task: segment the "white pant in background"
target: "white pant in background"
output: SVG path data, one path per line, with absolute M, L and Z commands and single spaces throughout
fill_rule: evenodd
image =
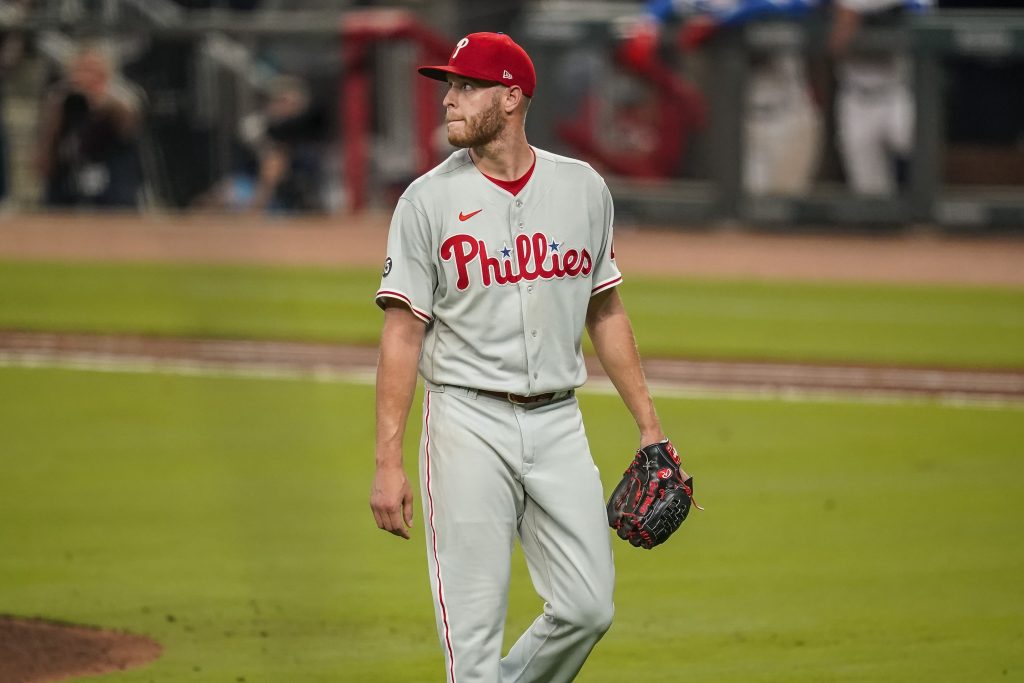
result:
M 912 96 L 907 85 L 900 83 L 871 89 L 847 86 L 841 88 L 838 96 L 837 107 L 839 145 L 849 185 L 854 192 L 865 195 L 891 195 L 897 191 L 896 160 L 909 155 L 913 137 L 914 108 Z
M 744 168 L 744 188 L 748 193 L 756 195 L 802 195 L 809 191 L 818 166 L 821 147 L 821 116 L 809 93 L 806 73 L 802 55 L 789 49 L 760 54 L 750 71 L 744 116 L 745 137 Z
M 753 195 L 805 195 L 810 189 L 820 158 L 822 124 L 820 114 L 807 95 L 798 100 L 788 103 L 778 110 L 748 111 L 745 122 L 746 144 L 744 163 L 744 189 Z

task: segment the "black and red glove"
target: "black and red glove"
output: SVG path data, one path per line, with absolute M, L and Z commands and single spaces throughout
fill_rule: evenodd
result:
M 693 480 L 691 476 L 684 480 L 679 457 L 670 441 L 666 440 L 638 450 L 634 459 L 611 495 L 607 504 L 608 522 L 620 537 L 635 546 L 650 549 L 666 541 L 681 525 L 693 507 L 702 508 L 693 501 Z

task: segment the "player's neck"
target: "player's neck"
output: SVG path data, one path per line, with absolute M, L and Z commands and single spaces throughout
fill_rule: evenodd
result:
M 513 181 L 518 179 L 528 172 L 534 162 L 534 153 L 525 136 L 525 132 L 520 129 L 517 133 L 509 136 L 502 136 L 483 146 L 470 149 L 471 157 L 479 170 L 487 176 L 500 180 Z

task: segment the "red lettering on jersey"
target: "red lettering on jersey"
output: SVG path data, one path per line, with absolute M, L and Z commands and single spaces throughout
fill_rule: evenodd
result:
M 515 284 L 521 281 L 548 280 L 557 278 L 587 276 L 593 271 L 593 259 L 586 249 L 564 249 L 564 244 L 556 244 L 543 233 L 539 232 L 530 236 L 523 234 L 517 235 L 514 241 L 514 258 L 499 259 L 491 254 L 484 241 L 463 233 L 450 236 L 441 245 L 439 254 L 443 261 L 454 261 L 457 273 L 456 286 L 461 292 L 470 286 L 469 268 L 474 261 L 478 262 L 481 284 L 486 287 L 494 283 L 498 285 Z
M 515 242 L 516 252 L 518 263 L 518 273 L 521 278 L 530 281 L 534 280 L 538 277 L 536 271 L 531 269 L 532 249 L 530 238 L 522 234 L 517 236 Z
M 580 272 L 584 274 L 589 274 L 593 268 L 593 264 L 591 255 L 585 250 L 583 249 L 581 259 Z
M 574 250 L 568 250 L 564 257 L 563 265 L 567 276 L 574 277 L 578 275 L 582 269 L 582 261 L 579 257 L 579 253 Z
M 493 274 L 493 281 L 499 285 L 504 285 L 512 282 L 513 275 L 511 271 L 511 261 L 505 258 L 504 263 L 495 257 L 490 256 L 487 252 L 483 242 L 480 241 L 481 276 L 484 287 L 490 286 Z M 504 264 L 504 272 L 501 270 Z M 464 289 L 462 286 L 458 289 Z
M 543 266 L 547 256 L 548 248 L 548 244 L 546 236 L 542 233 L 535 233 L 532 238 L 534 251 L 533 250 L 534 261 L 536 265 L 536 272 L 538 276 L 543 279 L 550 279 L 558 276 L 556 268 L 547 269 Z M 553 266 L 557 266 L 557 261 L 554 261 Z
M 458 275 L 456 285 L 459 290 L 468 289 L 469 283 L 468 264 L 475 259 L 481 248 L 479 242 L 470 235 L 456 234 L 444 241 L 441 246 L 440 255 L 443 260 L 450 260 L 454 257 Z

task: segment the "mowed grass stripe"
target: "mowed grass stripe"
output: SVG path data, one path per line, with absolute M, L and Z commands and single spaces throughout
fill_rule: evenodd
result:
M 0 285 L 5 293 L 0 301 L 0 326 L 12 329 L 146 334 L 226 338 L 287 339 L 373 343 L 378 339 L 381 317 L 372 300 L 378 284 L 372 272 L 305 268 L 219 265 L 0 263 Z
M 671 356 L 676 342 L 693 356 L 808 361 L 854 361 L 881 363 L 991 367 L 1020 367 L 1024 362 L 1024 290 L 935 286 L 735 281 L 702 281 L 644 280 L 623 287 L 623 296 L 636 323 L 638 340 L 645 353 Z
M 165 655 L 150 667 L 117 675 L 124 682 L 201 683 L 244 678 L 248 683 L 437 680 L 444 668 L 431 611 L 419 507 L 411 543 L 377 531 L 366 503 L 372 466 L 372 387 L 352 385 L 3 368 L 0 379 L 9 400 L 1 413 L 0 486 L 0 588 L 5 610 L 150 633 L 166 646 Z M 852 681 L 1013 680 L 1023 673 L 1024 546 L 1019 543 L 1018 522 L 1024 512 L 1024 428 L 1017 412 L 953 410 L 933 405 L 876 406 L 661 400 L 658 407 L 666 428 L 680 446 L 706 511 L 695 515 L 669 544 L 647 553 L 615 541 L 617 564 L 616 621 L 580 677 L 580 683 L 610 683 L 635 678 L 637 653 L 657 642 L 665 666 L 685 669 L 687 681 L 725 683 Z M 617 397 L 586 394 L 581 400 L 594 454 L 609 489 L 636 446 L 636 430 Z M 525 627 L 541 610 L 520 557 L 515 564 L 508 636 Z M 416 417 L 406 442 L 406 469 L 415 478 Z
M 1024 290 L 968 287 L 648 279 L 630 275 L 620 289 L 633 318 L 642 352 L 648 356 L 927 365 L 993 368 L 1024 368 Z M 285 339 L 373 344 L 378 337 L 382 317 L 371 301 L 380 279 L 375 271 L 250 266 L 10 263 L 0 263 L 0 328 L 230 338 Z

